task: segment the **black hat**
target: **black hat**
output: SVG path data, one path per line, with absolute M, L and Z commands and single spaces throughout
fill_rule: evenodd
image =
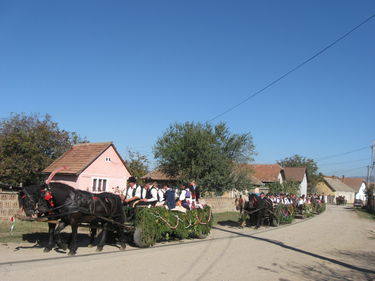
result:
M 136 183 L 136 181 L 137 181 L 135 177 L 132 176 L 128 178 L 127 182 L 130 183 L 131 182 Z

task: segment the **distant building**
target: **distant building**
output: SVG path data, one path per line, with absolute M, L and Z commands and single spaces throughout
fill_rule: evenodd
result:
M 366 199 L 366 184 L 364 179 L 362 178 L 353 178 L 341 177 L 343 178 L 338 178 L 347 185 L 351 187 L 355 192 L 355 199 L 360 199 L 363 201 L 367 200 Z
M 71 149 L 66 152 L 43 171 L 47 176 L 56 171 L 59 171 L 52 177 L 52 182 L 60 182 L 71 186 L 75 188 L 92 192 L 114 192 L 126 189 L 126 181 L 131 175 L 124 161 L 116 149 L 112 142 L 105 142 L 101 143 L 85 143 L 74 145 Z
M 178 183 L 178 179 L 167 175 L 161 171 L 157 169 L 148 173 L 144 176 L 141 179 L 145 181 L 146 182 L 157 182 L 159 185 L 168 184 L 172 186 L 176 186 Z
M 331 203 L 336 203 L 336 201 L 337 197 L 341 196 L 345 197 L 347 203 L 353 203 L 355 198 L 355 191 L 349 186 L 344 183 L 339 179 L 335 177 L 323 177 L 324 180 L 318 183 L 316 186 L 317 193 L 320 194 L 324 193 L 324 195 L 334 199 Z

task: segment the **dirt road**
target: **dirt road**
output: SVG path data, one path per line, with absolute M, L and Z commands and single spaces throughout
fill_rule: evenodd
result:
M 161 244 L 149 249 L 139 249 L 128 247 L 124 253 L 112 246 L 106 246 L 102 253 L 95 253 L 95 250 L 84 247 L 78 248 L 78 256 L 68 258 L 65 253 L 57 252 L 43 253 L 41 249 L 30 244 L 14 245 L 16 244 L 0 245 L 0 281 L 28 280 L 32 281 L 70 280 L 74 281 L 99 280 L 105 281 L 116 280 L 174 280 L 268 280 L 375 280 L 375 222 L 360 218 L 350 209 L 340 206 L 329 206 L 326 212 L 318 216 L 292 225 L 275 228 L 265 228 L 257 230 L 223 226 L 216 227 L 208 239 Z

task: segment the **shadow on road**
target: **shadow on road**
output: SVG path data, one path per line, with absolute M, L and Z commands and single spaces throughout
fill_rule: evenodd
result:
M 274 264 L 274 266 L 279 266 L 280 269 L 290 272 L 292 275 L 301 274 L 305 279 L 312 280 L 340 281 L 352 280 L 351 281 L 363 280 L 370 281 L 374 280 L 375 276 L 372 272 L 365 272 L 362 270 L 357 270 L 349 269 L 351 270 L 339 269 L 330 267 L 322 262 L 318 263 L 313 265 L 303 265 L 289 264 L 285 266 Z M 350 252 L 350 255 L 356 256 L 360 256 L 360 262 L 364 262 L 368 264 L 372 264 L 374 259 L 374 255 L 372 254 L 360 252 L 356 253 L 354 252 Z
M 325 261 L 348 269 L 367 274 L 365 275 L 371 274 L 371 275 L 375 274 L 375 271 L 369 269 L 356 266 L 342 261 L 327 257 L 317 254 L 310 252 L 294 247 L 287 245 L 282 242 L 275 240 L 253 236 L 254 235 L 245 234 L 231 230 L 223 229 L 217 227 L 213 227 L 214 229 L 225 232 L 238 235 L 239 236 L 250 238 L 256 240 L 261 241 L 275 245 L 292 251 L 307 255 L 313 257 L 322 261 Z M 373 264 L 374 257 L 370 256 L 368 260 L 369 262 L 368 264 Z M 333 280 L 331 279 L 319 279 L 322 280 Z M 353 280 L 351 279 L 339 279 L 342 280 Z M 371 258 L 372 258 L 372 262 L 370 262 Z M 352 254 L 356 257 L 353 252 Z M 367 255 L 365 258 L 367 259 Z

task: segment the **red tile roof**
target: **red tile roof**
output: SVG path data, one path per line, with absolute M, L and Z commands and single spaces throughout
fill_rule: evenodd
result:
M 56 170 L 60 168 L 65 166 L 66 169 L 59 171 L 58 174 L 70 174 L 79 175 L 83 171 L 101 155 L 105 151 L 112 145 L 117 153 L 117 151 L 111 142 L 104 142 L 102 143 L 85 143 L 74 145 L 71 149 L 64 153 L 61 157 L 56 160 L 42 172 L 46 173 L 51 173 Z
M 345 178 L 337 178 L 340 180 L 344 183 L 352 188 L 355 192 L 359 192 L 361 186 L 364 181 L 364 179 L 360 178 L 349 178 L 343 177 Z
M 172 180 L 177 180 L 177 178 L 170 177 L 166 175 L 166 174 L 159 170 L 155 170 L 151 172 L 150 172 L 141 178 L 143 179 L 160 180 L 165 180 L 163 181 Z
M 306 167 L 284 167 L 283 169 L 285 174 L 285 178 L 287 181 L 291 181 L 302 182 L 303 179 L 306 173 Z
M 253 176 L 263 182 L 274 182 L 278 181 L 278 177 L 282 170 L 281 166 L 277 164 L 246 164 L 247 167 L 253 171 Z

